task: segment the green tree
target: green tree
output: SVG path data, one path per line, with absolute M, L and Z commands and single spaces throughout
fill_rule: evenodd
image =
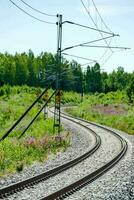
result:
M 100 69 L 100 65 L 97 63 L 92 67 L 88 66 L 87 69 L 85 80 L 86 80 L 86 91 L 89 92 L 95 93 L 96 92 L 101 92 L 102 90 L 102 81 Z
M 127 95 L 129 99 L 130 104 L 131 103 L 134 102 L 134 76 L 133 76 L 127 88 L 126 93 L 127 91 Z
M 27 84 L 27 80 L 28 80 L 29 73 L 27 65 L 27 57 L 26 53 L 18 54 L 16 52 L 15 59 L 16 67 L 16 71 L 15 75 L 16 81 L 15 80 L 16 85 L 22 85 Z
M 27 65 L 29 74 L 28 72 L 28 78 L 27 82 L 29 86 L 36 86 L 37 84 L 37 66 L 35 61 L 34 54 L 31 49 L 30 51 L 29 49 L 27 60 Z
M 15 62 L 11 59 L 13 58 L 6 58 L 5 62 L 4 75 L 3 74 L 4 82 L 5 84 L 14 85 L 15 83 L 15 75 L 16 67 Z
M 4 85 L 5 81 L 4 79 L 4 75 L 5 61 L 6 57 L 2 54 L 0 54 L 0 86 Z
M 75 61 L 74 60 L 69 64 L 71 65 L 72 77 L 73 80 L 72 81 L 73 88 L 72 89 L 77 92 L 80 93 L 82 92 L 82 87 L 83 79 L 83 75 L 82 70 L 80 64 L 79 64 Z

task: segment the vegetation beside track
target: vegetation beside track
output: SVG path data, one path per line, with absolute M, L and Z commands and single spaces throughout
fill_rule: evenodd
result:
M 85 94 L 83 103 L 79 104 L 79 107 L 67 108 L 66 111 L 71 114 L 75 116 L 80 117 L 85 119 L 115 128 L 116 128 L 123 131 L 128 133 L 134 135 L 134 104 L 130 104 L 127 96 L 125 92 L 122 92 L 118 91 L 116 92 L 110 92 L 106 94 L 102 93 L 97 93 L 94 95 L 86 95 Z
M 53 119 L 44 119 L 43 111 L 37 118 L 34 123 L 21 139 L 18 140 L 18 137 L 40 109 L 44 102 L 42 98 L 33 108 L 28 114 L 26 118 L 22 120 L 20 124 L 5 140 L 0 143 L 0 176 L 22 170 L 26 166 L 31 164 L 35 161 L 45 161 L 50 153 L 56 153 L 60 151 L 64 151 L 70 144 L 70 135 L 63 130 L 63 134 L 61 138 L 61 142 L 60 144 L 57 137 L 53 136 Z M 116 91 L 118 92 L 110 92 L 106 94 L 102 93 L 96 93 L 93 95 L 84 95 L 84 100 L 81 104 L 81 95 L 77 93 L 73 92 L 64 92 L 62 98 L 62 105 L 75 105 L 78 107 L 67 108 L 66 111 L 75 116 L 79 117 L 102 124 L 119 129 L 128 133 L 134 135 L 134 104 L 130 103 L 127 94 L 124 92 Z M 5 85 L 0 88 L 0 139 L 3 135 L 24 112 L 31 104 L 41 92 L 43 90 L 41 88 L 37 88 L 25 86 L 13 86 Z M 52 93 L 52 90 L 49 90 L 49 93 Z M 52 101 L 53 104 L 53 98 Z
M 37 113 L 43 104 L 43 100 L 40 100 L 22 121 L 19 125 L 4 141 L 0 142 L 0 176 L 18 171 L 22 171 L 24 167 L 31 164 L 35 161 L 39 161 L 41 162 L 45 161 L 50 154 L 54 154 L 61 151 L 64 151 L 69 145 L 70 138 L 69 133 L 65 132 L 62 127 L 63 132 L 60 138 L 54 136 L 53 133 L 53 119 L 44 119 L 43 111 L 37 118 L 34 123 L 21 139 L 18 139 L 18 137 Z M 41 91 L 41 88 L 36 88 L 25 86 L 15 86 L 13 87 L 6 85 L 0 88 L 0 130 L 0 139 L 4 134 L 13 124 L 18 119 L 37 97 Z M 59 138 L 61 141 L 59 143 Z M 51 90 L 48 91 L 51 93 Z

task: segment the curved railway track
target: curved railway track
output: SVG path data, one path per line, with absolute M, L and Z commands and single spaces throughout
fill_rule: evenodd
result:
M 7 187 L 0 190 L 0 197 L 2 198 L 11 194 L 15 192 L 17 192 L 23 189 L 24 188 L 45 180 L 63 171 L 68 169 L 73 166 L 79 163 L 90 156 L 91 155 L 100 147 L 101 141 L 100 137 L 92 130 L 87 126 L 91 124 L 95 126 L 103 129 L 111 133 L 112 134 L 120 141 L 121 145 L 120 151 L 118 152 L 116 156 L 104 165 L 98 169 L 70 185 L 61 189 L 61 190 L 55 192 L 48 196 L 46 196 L 41 200 L 65 199 L 63 198 L 67 197 L 75 192 L 93 181 L 99 177 L 111 168 L 124 156 L 126 151 L 127 151 L 127 142 L 120 136 L 115 132 L 111 130 L 100 125 L 95 124 L 79 118 L 75 118 L 69 115 L 62 114 L 62 117 L 72 121 L 78 124 L 91 131 L 94 135 L 96 139 L 96 141 L 94 147 L 83 155 L 63 165 L 58 167 L 39 175 L 34 177 Z
M 73 119 L 63 116 L 61 117 L 68 119 L 70 119 L 69 120 L 78 124 L 82 126 L 86 129 L 88 130 L 94 135 L 95 139 L 95 143 L 91 149 L 82 155 L 69 162 L 66 163 L 53 169 L 38 175 L 28 179 L 16 183 L 8 186 L 1 189 L 0 190 L 0 198 L 8 197 L 9 196 L 22 190 L 27 187 L 32 186 L 39 183 L 40 182 L 46 180 L 51 177 L 56 175 L 64 171 L 81 162 L 85 159 L 92 155 L 100 146 L 101 145 L 101 141 L 100 136 L 97 135 L 93 130 L 86 126 L 81 124 L 80 122 L 76 121 L 72 118 Z
M 108 128 L 86 120 L 79 118 L 77 118 L 73 117 L 76 120 L 76 119 L 81 121 L 84 122 L 88 123 L 106 130 L 107 131 L 113 134 L 120 140 L 121 144 L 121 148 L 119 153 L 111 160 L 103 166 L 95 171 L 91 173 L 83 178 L 64 188 L 48 196 L 41 199 L 42 200 L 56 200 L 63 199 L 71 195 L 82 188 L 88 184 L 92 182 L 108 171 L 110 169 L 119 161 L 121 160 L 121 159 L 125 154 L 127 150 L 127 142 L 119 135 L 116 132 L 109 129 Z M 68 115 L 70 114 L 66 114 L 66 116 L 72 118 L 72 116 Z M 62 113 L 62 117 L 64 116 L 66 118 L 64 115 L 66 113 Z

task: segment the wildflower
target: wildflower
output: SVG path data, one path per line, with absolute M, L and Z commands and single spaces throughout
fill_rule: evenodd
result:
M 34 137 L 31 137 L 27 139 L 26 142 L 25 146 L 27 147 L 31 146 L 35 146 L 36 145 L 36 141 Z
M 63 139 L 63 137 L 59 136 L 55 136 L 55 141 L 57 142 L 61 142 Z
M 47 146 L 48 144 L 48 139 L 46 138 L 42 138 L 40 142 L 41 146 Z

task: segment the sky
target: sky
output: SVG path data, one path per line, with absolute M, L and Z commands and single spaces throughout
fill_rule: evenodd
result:
M 101 69 L 104 71 L 110 72 L 117 69 L 117 67 L 122 66 L 126 72 L 130 72 L 134 71 L 134 25 L 133 27 L 134 19 L 134 0 L 94 0 L 95 4 L 105 23 L 113 33 L 121 35 L 118 37 L 114 37 L 112 40 L 102 41 L 91 44 L 105 46 L 110 43 L 110 46 L 127 47 L 132 48 L 128 50 L 113 49 L 113 50 L 101 48 L 79 47 L 64 51 L 66 54 L 79 56 L 95 60 L 100 63 Z M 13 54 L 16 52 L 26 52 L 30 49 L 38 56 L 42 51 L 47 52 L 56 53 L 57 49 L 57 27 L 56 25 L 57 17 L 53 16 L 46 16 L 38 13 L 29 8 L 19 0 L 12 0 L 19 6 L 32 15 L 40 19 L 55 23 L 53 24 L 47 24 L 36 20 L 28 16 L 16 7 L 8 0 L 0 0 L 0 52 L 2 53 L 7 52 Z M 96 25 L 96 27 L 93 22 L 85 10 L 80 0 L 25 0 L 26 3 L 43 12 L 50 14 L 62 14 L 63 18 L 63 21 L 70 21 L 109 32 L 109 31 L 102 22 L 93 5 L 92 0 L 83 0 L 85 5 Z M 75 45 L 103 38 L 109 36 L 108 34 L 100 34 L 100 32 L 80 27 L 66 23 L 62 24 L 62 49 Z M 85 69 L 87 65 L 83 65 L 89 62 L 88 61 L 63 55 L 66 59 L 70 60 L 74 59 L 81 64 L 83 69 Z

